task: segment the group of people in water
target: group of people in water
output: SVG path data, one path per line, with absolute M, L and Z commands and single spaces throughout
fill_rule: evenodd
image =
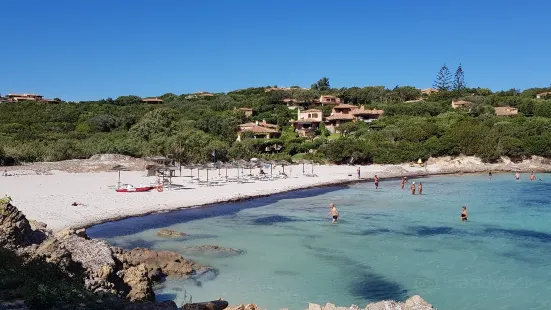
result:
M 330 203 L 330 211 L 326 218 L 332 215 L 332 223 L 336 223 L 339 218 L 339 213 L 334 204 L 335 203 Z M 412 182 L 411 187 L 410 185 L 411 194 L 415 196 L 416 192 L 421 196 L 423 191 L 423 186 L 420 181 L 416 187 L 416 182 Z M 461 221 L 468 221 L 468 214 L 466 206 L 462 206 L 460 217 Z M 400 184 L 402 191 L 404 188 L 406 183 L 409 183 L 407 177 L 403 176 Z M 380 178 L 375 174 L 374 179 L 375 188 L 378 189 L 379 185 Z M 529 181 L 535 181 L 536 177 L 533 171 L 529 174 Z M 515 172 L 515 180 L 520 181 L 521 176 L 519 172 Z M 356 171 L 358 179 L 360 179 L 360 168 L 358 167 Z M 491 180 L 493 176 L 491 170 L 488 174 L 489 179 Z M 539 179 L 540 181 L 543 179 Z

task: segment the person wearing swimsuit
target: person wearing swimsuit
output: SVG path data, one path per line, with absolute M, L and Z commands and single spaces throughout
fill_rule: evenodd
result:
M 333 224 L 336 223 L 339 217 L 339 214 L 334 204 L 332 202 L 330 205 L 330 211 L 326 218 L 330 216 L 332 216 L 332 222 Z
M 418 186 L 418 191 L 419 195 L 422 195 L 423 187 L 422 183 L 420 182 Z
M 402 177 L 401 185 L 401 189 L 403 190 L 406 182 L 407 184 L 408 182 L 407 177 L 403 176 L 405 177 Z
M 534 181 L 536 178 L 534 172 L 532 171 L 529 178 L 531 180 L 529 181 Z
M 379 178 L 376 174 L 374 177 L 374 181 L 376 189 L 378 189 L 379 183 Z
M 412 186 L 411 184 L 410 188 L 412 195 L 415 195 L 416 187 L 415 182 L 412 182 Z
M 520 179 L 520 173 L 517 172 L 515 175 L 516 180 L 519 181 Z
M 492 177 L 492 173 L 490 170 L 489 174 L 489 178 L 491 181 Z
M 463 206 L 461 212 L 461 220 L 463 221 L 467 221 L 468 215 L 468 213 L 465 206 Z
M 360 167 L 358 167 L 357 170 L 357 176 L 359 180 L 360 178 Z

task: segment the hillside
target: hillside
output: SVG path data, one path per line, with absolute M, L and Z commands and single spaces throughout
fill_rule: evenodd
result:
M 77 158 L 88 158 L 94 154 L 113 153 L 138 157 L 153 155 L 170 155 L 184 162 L 225 161 L 255 157 L 288 160 L 300 158 L 339 163 L 389 163 L 410 162 L 422 158 L 461 154 L 478 156 L 485 161 L 493 161 L 504 155 L 519 159 L 528 155 L 551 156 L 551 100 L 536 96 L 551 89 L 532 89 L 495 92 L 482 88 L 466 88 L 459 91 L 424 92 L 413 87 L 406 86 L 390 89 L 375 87 L 332 89 L 327 87 L 299 88 L 252 88 L 233 91 L 226 94 L 165 94 L 152 101 L 130 96 L 86 102 L 65 102 L 57 103 L 26 101 L 0 103 L 0 165 L 9 165 L 22 162 L 53 161 Z M 322 121 L 319 128 L 303 138 L 291 127 L 290 120 L 297 119 L 297 109 L 320 109 L 326 121 L 332 112 L 332 106 L 320 104 L 321 95 L 333 95 L 342 103 L 370 109 L 385 110 L 380 118 L 369 122 L 352 121 L 341 124 L 332 134 Z M 239 124 L 249 123 L 252 127 L 257 120 L 277 125 L 281 133 L 270 139 L 252 139 L 252 135 L 244 131 L 242 141 L 237 141 Z M 516 108 L 519 114 L 507 116 L 498 114 L 496 107 Z M 249 116 L 238 108 L 251 108 L 253 114 Z M 458 108 L 452 108 L 452 99 L 463 104 Z

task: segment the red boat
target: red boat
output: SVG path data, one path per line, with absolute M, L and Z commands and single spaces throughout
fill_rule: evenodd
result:
M 125 186 L 127 187 L 123 187 L 116 189 L 116 192 L 146 192 L 150 191 L 155 188 L 157 187 L 153 186 L 149 186 L 137 187 Z

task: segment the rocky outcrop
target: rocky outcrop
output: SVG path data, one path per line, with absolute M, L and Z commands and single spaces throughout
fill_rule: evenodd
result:
M 158 274 L 159 272 L 164 276 L 182 278 L 187 278 L 194 275 L 203 273 L 211 269 L 207 267 L 186 259 L 176 252 L 166 251 L 156 251 L 144 248 L 138 248 L 128 251 L 123 250 L 119 248 L 114 248 L 114 256 L 126 267 L 135 266 L 142 263 L 146 266 L 148 271 L 152 274 Z
M 227 256 L 231 256 L 243 254 L 242 250 L 224 247 L 219 246 L 215 245 L 201 245 L 199 246 L 195 246 L 187 247 L 183 249 L 184 252 L 190 254 L 208 255 Z
M 11 197 L 5 197 L 0 199 L 0 246 L 13 249 L 30 245 L 32 243 L 33 235 L 33 231 L 26 217 L 15 207 L 11 203 Z
M 153 290 L 151 285 L 151 281 L 149 281 L 147 268 L 144 264 L 140 264 L 137 266 L 133 266 L 123 271 L 123 278 L 124 283 L 130 287 L 130 291 L 127 295 L 126 298 L 132 301 L 137 300 L 148 300 L 153 298 L 154 296 Z
M 310 303 L 308 309 L 309 310 L 358 310 L 362 309 L 369 310 L 437 310 L 433 306 L 424 300 L 420 296 L 416 295 L 408 299 L 404 302 L 388 301 L 382 301 L 374 303 L 369 304 L 364 308 L 360 308 L 355 305 L 348 307 L 338 307 L 333 304 L 327 303 L 324 307 L 318 304 Z
M 157 232 L 157 235 L 161 237 L 176 238 L 182 237 L 186 236 L 186 234 L 182 232 L 177 231 L 168 229 L 162 229 Z
M 198 303 L 190 303 L 182 305 L 181 309 L 184 310 L 220 310 L 227 309 L 228 305 L 227 301 L 222 300 L 218 300 Z

